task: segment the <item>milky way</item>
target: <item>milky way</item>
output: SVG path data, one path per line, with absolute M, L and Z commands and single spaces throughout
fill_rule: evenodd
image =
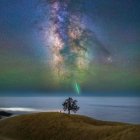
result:
M 47 4 L 47 9 L 46 9 L 49 14 L 45 15 L 49 17 L 44 23 L 44 24 L 48 25 L 43 28 L 45 39 L 46 46 L 48 46 L 49 58 L 49 62 L 51 69 L 53 77 L 56 81 L 70 81 L 71 83 L 75 83 L 75 87 L 77 83 L 81 83 L 86 80 L 86 76 L 88 73 L 90 64 L 95 60 L 93 59 L 97 60 L 97 56 L 95 55 L 101 55 L 100 59 L 103 57 L 110 58 L 110 54 L 98 40 L 94 32 L 87 28 L 86 25 L 84 18 L 85 16 L 80 10 L 81 3 L 79 3 L 79 7 L 74 8 L 72 7 L 71 9 L 72 1 L 70 0 L 48 0 L 43 2 Z

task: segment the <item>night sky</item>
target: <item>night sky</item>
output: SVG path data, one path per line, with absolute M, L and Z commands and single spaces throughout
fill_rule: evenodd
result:
M 57 93 L 58 95 L 61 93 L 73 93 L 79 95 L 93 94 L 98 91 L 101 92 L 111 92 L 115 95 L 119 92 L 123 92 L 124 96 L 126 91 L 133 95 L 136 91 L 139 95 L 140 87 L 140 20 L 139 16 L 140 10 L 140 0 L 59 0 L 0 0 L 0 92 L 2 93 L 6 91 L 24 91 L 43 92 L 46 94 Z

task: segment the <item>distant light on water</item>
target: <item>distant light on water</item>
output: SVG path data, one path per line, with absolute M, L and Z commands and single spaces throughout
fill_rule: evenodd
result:
M 28 108 L 14 107 L 11 107 L 7 108 L 0 108 L 0 110 L 7 111 L 11 111 L 24 112 L 58 112 L 61 110 L 54 110 L 56 109 L 52 110 L 46 110 L 48 109 L 44 110 L 46 109 L 40 109 Z

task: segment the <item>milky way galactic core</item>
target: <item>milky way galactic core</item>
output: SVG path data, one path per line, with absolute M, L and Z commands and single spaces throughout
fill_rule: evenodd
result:
M 82 3 L 78 3 L 78 5 L 74 7 L 72 5 L 73 1 L 71 0 L 47 0 L 45 1 L 46 5 L 46 9 L 45 9 L 49 14 L 46 15 L 47 18 L 44 22 L 45 26 L 43 26 L 44 36 L 46 45 L 48 48 L 47 53 L 48 51 L 49 57 L 49 63 L 53 77 L 54 81 L 60 82 L 64 81 L 64 83 L 73 83 L 77 90 L 76 90 L 79 95 L 80 91 L 78 87 L 78 83 L 83 84 L 81 83 L 85 82 L 88 76 L 89 72 L 89 67 L 92 62 L 97 59 L 98 54 L 101 55 L 100 60 L 103 56 L 105 58 L 104 61 L 111 57 L 109 53 L 105 48 L 98 40 L 93 31 L 88 28 L 86 24 L 86 15 L 84 14 L 80 11 L 82 7 Z

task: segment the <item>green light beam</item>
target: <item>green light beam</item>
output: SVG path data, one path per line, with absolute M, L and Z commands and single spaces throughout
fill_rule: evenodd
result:
M 75 89 L 78 95 L 80 94 L 80 87 L 77 83 L 76 81 L 75 84 Z

